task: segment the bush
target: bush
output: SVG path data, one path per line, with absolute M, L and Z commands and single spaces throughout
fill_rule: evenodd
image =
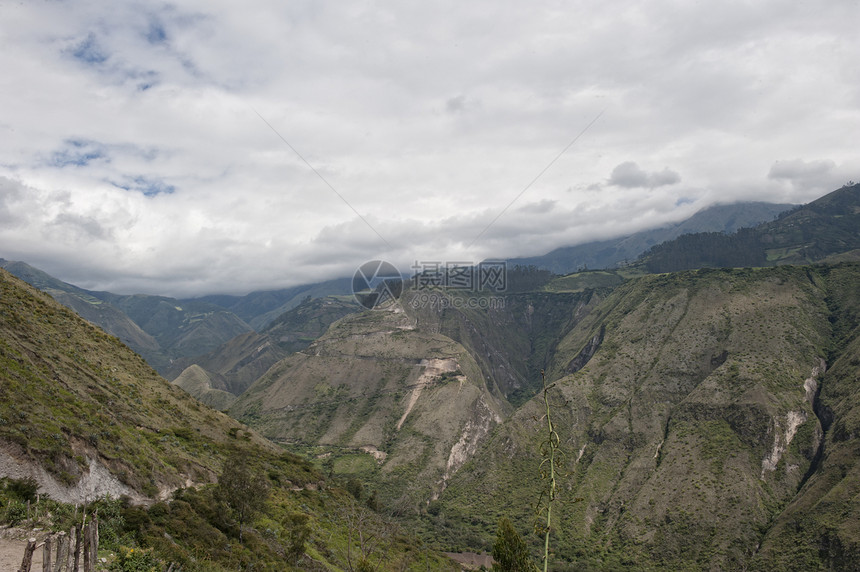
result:
M 27 507 L 25 503 L 19 500 L 13 499 L 9 501 L 9 502 L 6 508 L 5 520 L 12 525 L 16 525 L 23 521 L 27 518 Z
M 162 564 L 149 550 L 145 550 L 132 548 L 131 549 L 121 548 L 116 558 L 110 567 L 110 570 L 116 572 L 160 572 L 162 569 Z
M 22 479 L 9 479 L 6 488 L 9 493 L 26 504 L 26 501 L 35 502 L 39 486 L 37 481 L 31 477 L 27 477 Z

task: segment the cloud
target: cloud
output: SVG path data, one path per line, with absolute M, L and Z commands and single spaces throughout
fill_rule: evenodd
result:
M 463 259 L 540 254 L 558 246 L 617 235 L 678 219 L 717 201 L 746 200 L 805 202 L 860 176 L 860 158 L 848 142 L 860 128 L 860 39 L 854 29 L 860 7 L 838 0 L 815 10 L 787 0 L 737 5 L 584 1 L 559 8 L 543 4 L 437 3 L 344 6 L 335 2 L 291 3 L 257 0 L 242 6 L 193 0 L 156 4 L 77 1 L 15 3 L 3 9 L 5 42 L 0 58 L 5 80 L 0 83 L 0 256 L 25 260 L 89 287 L 160 293 L 238 292 L 347 275 L 363 260 L 389 257 L 407 265 L 416 259 Z M 336 194 L 340 194 L 388 243 L 383 242 Z M 322 183 L 304 159 L 338 191 Z
M 637 188 L 644 187 L 651 188 L 680 183 L 681 179 L 679 174 L 665 167 L 662 171 L 648 173 L 641 169 L 635 162 L 627 161 L 616 166 L 613 170 L 608 182 L 611 186 L 617 186 L 627 188 Z
M 835 162 L 828 160 L 805 161 L 800 159 L 795 160 L 777 161 L 772 165 L 768 175 L 768 179 L 795 181 L 801 181 L 826 177 L 836 168 Z
M 840 187 L 849 181 L 859 179 L 860 170 L 856 164 L 849 163 L 839 164 L 830 159 L 818 159 L 812 160 L 792 159 L 775 161 L 772 165 L 767 175 L 768 179 L 778 184 L 778 188 L 788 188 L 787 195 L 792 198 L 796 196 L 803 197 L 811 193 L 820 195 Z M 796 202 L 802 202 L 802 199 L 792 199 Z
M 446 109 L 449 113 L 457 113 L 461 112 L 465 109 L 466 103 L 466 97 L 463 95 L 458 95 L 447 100 L 445 105 Z

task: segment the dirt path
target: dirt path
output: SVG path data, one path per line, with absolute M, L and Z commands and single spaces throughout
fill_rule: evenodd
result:
M 27 539 L 8 538 L 5 534 L 0 537 L 0 571 L 7 572 L 14 572 L 18 570 L 22 562 L 27 543 Z M 37 548 L 33 556 L 31 568 L 31 572 L 40 571 L 42 568 L 42 548 Z

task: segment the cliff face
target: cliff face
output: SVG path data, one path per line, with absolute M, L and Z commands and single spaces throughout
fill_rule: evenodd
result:
M 416 328 L 414 319 L 400 308 L 390 311 L 379 311 L 347 316 L 305 350 L 278 362 L 240 397 L 230 412 L 274 440 L 307 447 L 322 446 L 329 454 L 338 453 L 338 471 L 351 473 L 364 471 L 383 487 L 385 502 L 412 506 L 442 491 L 448 480 L 511 408 L 502 397 L 490 391 L 479 366 L 462 345 L 439 333 Z
M 860 478 L 848 475 L 857 453 L 855 396 L 860 360 L 856 341 L 860 268 L 846 267 L 711 270 L 647 277 L 624 284 L 597 307 L 560 342 L 550 374 L 556 385 L 550 392 L 557 405 L 551 411 L 561 438 L 566 464 L 556 549 L 561 559 L 599 567 L 635 563 L 673 568 L 694 567 L 737 569 L 755 562 L 764 567 L 788 557 L 781 547 L 793 544 L 793 550 L 814 561 L 837 565 L 856 550 L 856 502 L 847 500 Z M 525 530 L 542 486 L 538 473 L 542 401 L 535 397 L 508 419 L 454 478 L 441 499 L 441 515 L 477 536 L 492 531 L 501 513 L 514 513 Z M 602 334 L 603 340 L 584 366 L 570 374 L 569 364 L 592 352 Z M 832 509 L 837 499 L 846 501 L 850 513 Z M 498 501 L 513 498 L 512 506 Z
M 547 372 L 553 417 L 565 457 L 554 549 L 558 560 L 601 568 L 638 564 L 670 569 L 794 566 L 801 561 L 836 567 L 850 561 L 857 549 L 854 495 L 860 419 L 856 389 L 860 379 L 860 264 L 834 266 L 707 270 L 639 277 L 610 290 L 569 293 L 538 292 L 509 294 L 503 306 L 475 310 L 411 306 L 407 297 L 399 310 L 348 315 L 306 350 L 278 362 L 237 401 L 230 412 L 272 437 L 320 456 L 331 472 L 358 478 L 375 489 L 391 511 L 415 516 L 439 547 L 488 549 L 500 515 L 512 517 L 522 531 L 530 528 L 543 485 L 538 471 L 545 410 L 541 395 L 533 396 L 541 367 Z

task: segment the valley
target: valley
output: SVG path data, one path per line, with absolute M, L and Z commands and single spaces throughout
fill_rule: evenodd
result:
M 178 488 L 214 482 L 232 443 L 250 447 L 293 476 L 290 485 L 326 482 L 350 494 L 312 500 L 321 511 L 347 505 L 350 498 L 371 507 L 374 518 L 391 518 L 434 552 L 490 553 L 501 517 L 509 518 L 536 558 L 542 551 L 533 516 L 545 485 L 541 476 L 544 371 L 562 458 L 551 562 L 555 570 L 852 569 L 860 559 L 858 505 L 860 444 L 860 261 L 860 186 L 855 184 L 734 235 L 711 232 L 682 235 L 657 245 L 624 266 L 557 276 L 533 266 L 509 268 L 508 287 L 492 304 L 428 304 L 425 300 L 464 295 L 439 287 L 406 290 L 396 304 L 365 312 L 340 291 L 341 283 L 240 298 L 182 300 L 82 291 L 18 263 L 4 263 L 94 323 L 157 356 L 147 365 L 113 337 L 82 320 L 71 323 L 44 294 L 19 294 L 9 276 L 3 300 L 6 409 L 2 411 L 3 466 L 38 467 L 60 497 L 98 473 L 126 488 L 95 487 L 143 500 L 169 497 Z M 467 296 L 487 299 L 488 292 L 468 291 Z M 30 395 L 27 408 L 11 397 Z M 173 382 L 169 385 L 149 367 L 154 366 Z M 75 418 L 95 419 L 91 428 Z

